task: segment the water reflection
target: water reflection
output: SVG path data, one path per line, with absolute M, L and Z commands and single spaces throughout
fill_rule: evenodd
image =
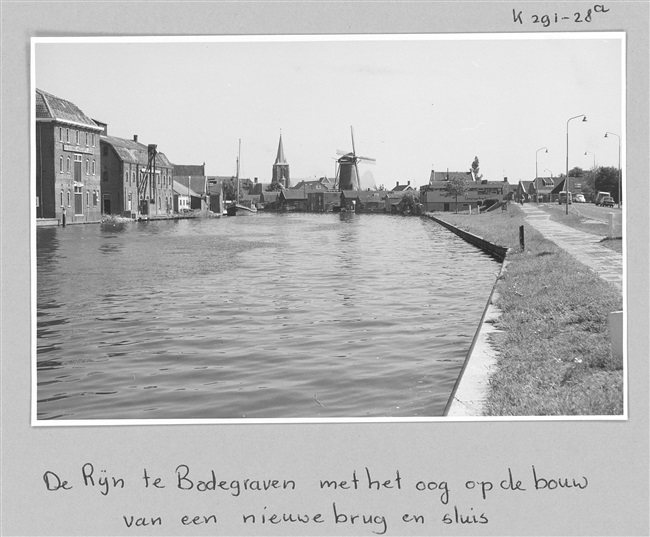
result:
M 302 213 L 241 218 L 130 223 L 117 227 L 75 225 L 38 234 L 38 419 L 171 418 L 414 416 L 440 413 L 458 373 L 498 269 L 489 258 L 466 243 L 446 240 L 448 232 L 430 227 L 420 219 L 348 213 L 321 216 Z

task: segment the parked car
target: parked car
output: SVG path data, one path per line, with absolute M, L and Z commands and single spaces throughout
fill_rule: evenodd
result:
M 614 201 L 612 197 L 610 196 L 604 197 L 601 203 L 601 206 L 612 207 L 614 206 Z
M 574 199 L 575 202 L 578 203 L 586 203 L 586 200 L 583 194 L 577 194 Z

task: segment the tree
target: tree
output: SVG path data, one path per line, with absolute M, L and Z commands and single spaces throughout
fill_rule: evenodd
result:
M 237 180 L 235 177 L 231 177 L 223 181 L 223 192 L 224 200 L 234 200 L 237 196 Z M 239 202 L 243 197 L 243 193 L 240 188 L 239 197 Z
M 403 214 L 412 214 L 416 213 L 416 206 L 420 203 L 419 197 L 416 193 L 412 192 L 406 192 L 402 197 L 399 202 L 397 206 L 398 211 Z
M 279 182 L 272 182 L 271 184 L 267 186 L 265 190 L 268 191 L 280 191 L 284 189 L 283 185 Z
M 483 176 L 479 174 L 479 160 L 477 156 L 475 156 L 470 169 L 472 176 L 476 182 L 481 180 Z
M 602 191 L 609 192 L 614 199 L 615 203 L 619 203 L 619 173 L 618 168 L 612 167 L 599 167 L 596 171 L 594 179 L 594 188 L 596 192 Z
M 469 190 L 469 186 L 467 181 L 462 177 L 457 176 L 449 179 L 445 187 L 445 195 L 449 197 L 455 197 L 456 205 L 456 214 L 458 211 L 458 197 L 463 195 Z
M 575 167 L 570 170 L 569 171 L 568 176 L 571 177 L 582 177 L 585 173 L 583 169 L 579 167 Z

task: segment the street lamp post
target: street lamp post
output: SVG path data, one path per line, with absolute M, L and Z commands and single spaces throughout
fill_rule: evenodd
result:
M 618 183 L 618 207 L 621 208 L 622 189 L 621 186 L 621 140 L 619 135 L 611 132 L 605 132 L 605 138 L 607 138 L 609 134 L 617 137 L 619 146 L 618 157 L 618 176 L 619 174 Z
M 591 154 L 593 157 L 593 168 L 591 169 L 595 169 L 596 167 L 596 165 L 595 154 L 591 152 L 587 151 L 585 151 L 585 156 L 589 154 Z
M 570 118 L 567 120 L 566 133 L 566 143 L 567 147 L 566 158 L 566 172 L 564 190 L 565 188 L 565 199 L 566 215 L 568 215 L 569 189 L 568 175 L 569 169 L 568 162 L 569 164 L 569 122 L 574 119 L 582 117 L 584 122 L 588 121 L 587 120 L 586 115 L 582 114 Z
M 536 151 L 536 167 L 535 186 L 536 192 L 537 204 L 539 204 L 539 180 L 538 176 L 537 159 L 538 152 L 544 150 L 546 154 L 547 152 L 548 154 L 548 150 L 546 147 L 542 147 Z

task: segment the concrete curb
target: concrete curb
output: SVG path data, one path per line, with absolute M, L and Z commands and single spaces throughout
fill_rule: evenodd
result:
M 496 369 L 498 353 L 490 342 L 490 335 L 500 332 L 493 326 L 502 313 L 500 309 L 495 305 L 499 297 L 496 287 L 498 281 L 506 270 L 508 262 L 504 261 L 487 303 L 482 317 L 463 365 L 445 408 L 443 415 L 449 417 L 483 416 L 486 400 L 489 394 L 489 380 Z
M 458 228 L 441 219 L 438 218 L 429 213 L 425 213 L 425 216 L 433 220 L 437 223 L 448 229 L 468 242 L 480 248 L 487 253 L 497 258 L 502 261 L 505 259 L 507 252 L 507 248 L 493 244 L 483 238 Z
M 457 417 L 484 416 L 485 402 L 489 393 L 489 381 L 496 368 L 497 358 L 498 353 L 489 340 L 490 335 L 499 332 L 493 325 L 502 313 L 495 305 L 499 296 L 495 287 L 507 268 L 508 262 L 506 258 L 508 252 L 507 248 L 495 245 L 482 238 L 460 229 L 428 213 L 423 216 L 430 218 L 470 243 L 478 247 L 502 261 L 501 269 L 495 281 L 471 345 L 443 413 L 447 417 Z

